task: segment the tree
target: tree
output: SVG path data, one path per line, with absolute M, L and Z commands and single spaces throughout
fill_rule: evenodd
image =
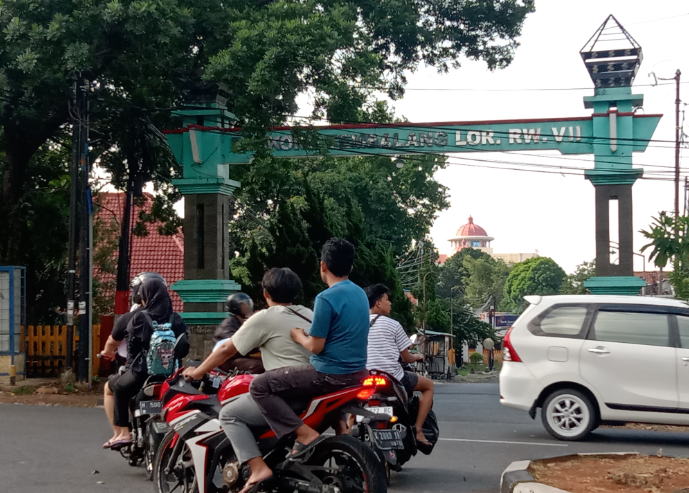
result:
M 505 262 L 500 259 L 496 260 L 489 256 L 485 257 L 475 258 L 468 256 L 464 258 L 464 267 L 469 275 L 466 280 L 466 296 L 473 306 L 479 307 L 492 298 L 495 307 L 499 306 L 502 300 L 505 284 L 510 272 L 510 268 Z
M 113 178 L 113 185 L 122 190 L 131 180 L 152 181 L 161 193 L 155 212 L 163 219 L 179 222 L 171 211 L 171 202 L 180 196 L 169 181 L 181 171 L 171 158 L 157 129 L 175 126 L 169 112 L 215 85 L 225 85 L 227 102 L 246 138 L 244 144 L 256 152 L 256 161 L 239 172 L 247 194 L 265 204 L 285 200 L 284 187 L 273 187 L 285 169 L 297 169 L 290 160 L 272 160 L 265 145 L 265 131 L 271 125 L 284 123 L 297 112 L 297 97 L 309 91 L 315 102 L 313 116 L 337 122 L 358 121 L 378 115 L 375 93 L 385 91 L 393 99 L 403 96 L 407 73 L 422 64 L 435 66 L 442 72 L 459 65 L 460 58 L 486 61 L 490 70 L 507 66 L 512 60 L 526 15 L 534 10 L 533 0 L 504 0 L 500 2 L 467 2 L 449 5 L 445 0 L 346 1 L 238 0 L 229 3 L 222 0 L 143 0 L 135 2 L 116 0 L 28 2 L 24 0 L 4 0 L 0 5 L 0 29 L 5 37 L 0 45 L 0 150 L 3 154 L 0 227 L 7 232 L 0 246 L 0 262 L 21 263 L 28 237 L 23 225 L 26 221 L 24 203 L 31 190 L 31 176 L 35 173 L 33 156 L 53 138 L 69 149 L 69 124 L 77 115 L 71 103 L 76 76 L 93 82 L 91 124 L 94 149 L 92 155 Z M 55 168 L 63 169 L 69 156 Z
M 667 266 L 668 261 L 672 261 L 673 271 L 668 272 L 668 277 L 673 286 L 677 298 L 689 301 L 689 264 L 687 260 L 689 256 L 689 243 L 686 239 L 689 228 L 689 216 L 680 216 L 676 219 L 671 215 L 661 212 L 651 225 L 650 230 L 641 230 L 641 232 L 650 242 L 641 248 L 641 253 L 652 247 L 650 257 L 657 267 L 663 268 Z
M 444 298 L 457 297 L 459 292 L 462 296 L 465 291 L 466 281 L 469 276 L 469 273 L 464 264 L 464 258 L 469 257 L 474 259 L 485 258 L 492 258 L 490 255 L 478 249 L 472 248 L 463 248 L 446 260 L 441 269 L 437 291 L 438 296 Z
M 562 294 L 590 294 L 589 290 L 584 286 L 584 282 L 590 278 L 596 276 L 595 267 L 595 259 L 589 262 L 584 262 L 578 265 L 574 273 L 566 276 L 563 282 L 560 292 Z
M 554 261 L 547 257 L 535 257 L 519 263 L 515 264 L 505 283 L 504 290 L 504 296 L 507 306 L 512 310 L 519 313 L 525 308 L 526 303 L 523 297 L 529 295 L 551 295 L 558 294 L 566 275 L 563 269 Z

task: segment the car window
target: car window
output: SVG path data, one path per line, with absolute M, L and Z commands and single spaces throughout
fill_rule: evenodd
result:
M 559 307 L 551 311 L 540 323 L 540 330 L 546 334 L 573 335 L 578 335 L 582 328 L 587 312 L 587 307 Z
M 622 312 L 612 311 L 599 311 L 594 326 L 593 337 L 596 341 L 624 343 L 653 346 L 670 346 L 668 323 L 668 315 L 656 313 Z
M 677 316 L 677 320 L 680 340 L 680 347 L 684 348 L 689 349 L 689 316 Z
M 586 306 L 556 306 L 531 322 L 529 328 L 534 335 L 545 336 L 568 337 L 572 338 L 582 337 L 582 331 L 588 310 Z

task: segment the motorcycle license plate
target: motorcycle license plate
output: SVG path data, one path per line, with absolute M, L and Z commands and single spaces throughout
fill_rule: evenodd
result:
M 371 430 L 373 433 L 373 437 L 378 447 L 383 450 L 396 449 L 403 449 L 404 447 L 402 438 L 398 430 Z
M 392 417 L 393 415 L 393 406 L 379 406 L 369 407 L 365 406 L 364 409 L 376 414 L 386 414 Z M 362 422 L 363 416 L 357 415 L 357 422 Z
M 162 401 L 157 401 L 153 400 L 151 401 L 144 401 L 140 403 L 140 410 L 142 414 L 160 414 L 162 410 Z

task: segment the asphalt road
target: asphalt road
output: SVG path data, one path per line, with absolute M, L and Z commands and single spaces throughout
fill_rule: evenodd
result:
M 436 386 L 435 410 L 439 418 L 442 438 L 431 456 L 420 455 L 412 459 L 400 473 L 394 473 L 390 493 L 497 492 L 500 475 L 504 468 L 513 460 L 543 458 L 582 452 L 633 451 L 654 454 L 662 447 L 664 455 L 689 457 L 689 434 L 607 429 L 597 430 L 587 442 L 567 443 L 553 440 L 542 427 L 539 417 L 533 422 L 525 413 L 499 406 L 497 384 L 446 384 Z M 0 491 L 10 493 L 79 493 L 83 492 L 144 493 L 152 492 L 152 484 L 144 481 L 142 470 L 129 467 L 119 454 L 101 449 L 102 444 L 108 437 L 108 429 L 102 409 L 0 405 Z

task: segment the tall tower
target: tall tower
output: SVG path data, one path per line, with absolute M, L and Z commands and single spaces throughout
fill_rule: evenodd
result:
M 635 140 L 635 125 L 644 125 L 639 119 L 634 120 L 634 113 L 643 103 L 643 95 L 632 94 L 631 86 L 643 59 L 641 47 L 611 14 L 581 50 L 581 56 L 595 86 L 595 94 L 584 98 L 585 107 L 593 110 L 593 145 L 595 161 L 594 169 L 586 171 L 586 178 L 595 186 L 596 276 L 585 282 L 585 286 L 594 294 L 615 294 L 636 295 L 645 284 L 644 280 L 633 276 L 632 186 L 643 173 L 643 169 L 633 167 L 632 154 L 635 150 L 643 150 L 647 144 Z M 618 231 L 611 231 L 610 216 L 611 211 L 617 211 Z M 610 257 L 611 247 L 619 252 L 619 261 L 613 264 Z

